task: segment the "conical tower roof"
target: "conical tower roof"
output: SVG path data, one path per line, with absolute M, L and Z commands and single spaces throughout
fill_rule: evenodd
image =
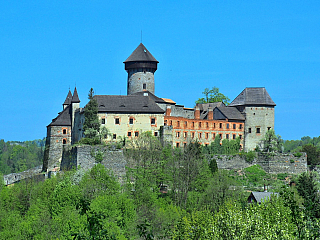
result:
M 80 99 L 79 99 L 76 87 L 75 87 L 73 95 L 71 102 L 72 103 L 80 103 Z
M 133 62 L 154 62 L 159 63 L 147 49 L 141 42 L 139 45 L 133 52 L 124 62 L 124 63 Z
M 63 104 L 63 105 L 67 105 L 71 104 L 72 94 L 70 90 L 69 91 L 64 103 Z

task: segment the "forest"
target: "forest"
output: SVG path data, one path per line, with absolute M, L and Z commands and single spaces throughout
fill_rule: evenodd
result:
M 1 182 L 0 189 L 0 239 L 320 239 L 320 204 L 318 190 L 319 176 L 314 172 L 294 176 L 286 174 L 271 175 L 265 172 L 257 165 L 238 171 L 229 171 L 219 170 L 214 160 L 208 161 L 206 155 L 211 151 L 216 151 L 213 144 L 212 149 L 206 149 L 196 142 L 190 144 L 183 150 L 177 148 L 163 147 L 156 138 L 147 136 L 134 144 L 138 147 L 124 149 L 125 154 L 131 159 L 127 166 L 127 174 L 125 179 L 118 179 L 107 169 L 97 162 L 94 168 L 86 172 L 80 169 L 62 173 L 44 181 L 25 180 L 12 186 L 5 187 Z M 270 186 L 269 191 L 278 192 L 278 196 L 273 195 L 270 201 L 265 201 L 260 204 L 249 204 L 247 199 L 250 194 L 249 190 L 262 191 L 264 185 Z M 291 143 L 289 151 L 301 150 L 311 142 Z M 9 154 L 8 149 L 13 149 L 16 145 L 9 144 L 5 151 L 1 151 L 1 160 L 4 153 Z M 230 151 L 236 143 L 234 142 L 227 148 L 222 148 L 218 151 Z M 296 182 L 296 186 L 289 187 L 287 177 Z M 318 149 L 316 141 L 310 144 Z M 41 149 L 41 144 L 34 144 Z M 29 145 L 22 145 L 23 149 Z

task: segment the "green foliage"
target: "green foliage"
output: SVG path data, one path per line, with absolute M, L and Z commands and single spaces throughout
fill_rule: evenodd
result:
M 240 138 L 238 137 L 235 139 L 230 140 L 228 139 L 224 139 L 220 145 L 220 142 L 221 140 L 219 135 L 218 134 L 215 138 L 215 140 L 208 146 L 204 146 L 203 149 L 203 153 L 208 154 L 216 154 L 233 155 L 239 153 L 240 147 Z
M 307 164 L 312 166 L 313 167 L 320 164 L 320 149 L 316 147 L 311 144 L 306 144 L 308 145 L 304 145 L 301 150 L 302 152 L 306 152 L 307 154 Z
M 100 123 L 98 117 L 98 104 L 96 100 L 96 99 L 93 98 L 94 92 L 92 88 L 91 88 L 89 92 L 88 97 L 90 101 L 88 103 L 85 107 L 84 112 L 85 120 L 83 126 L 84 133 L 86 137 L 86 138 L 93 139 L 98 137 L 98 135 L 100 128 Z
M 297 189 L 299 194 L 304 200 L 304 206 L 309 216 L 313 217 L 320 218 L 320 199 L 318 193 L 319 188 L 318 187 L 316 181 L 316 177 L 314 173 L 304 173 L 299 176 L 297 184 Z
M 244 157 L 246 161 L 246 162 L 251 163 L 252 163 L 257 156 L 256 152 L 255 151 L 243 152 L 245 151 L 241 152 L 241 156 L 245 156 Z
M 228 105 L 230 100 L 228 97 L 219 92 L 219 88 L 215 87 L 214 87 L 210 90 L 209 88 L 205 88 L 204 92 L 201 93 L 205 95 L 205 97 L 204 98 L 200 98 L 194 103 L 209 103 L 218 102 L 222 102 L 226 105 Z
M 42 163 L 44 153 L 45 139 L 41 140 L 37 140 L 21 142 L 9 142 L 11 141 L 5 142 L 2 138 L 0 141 L 0 173 L 5 175 L 11 173 L 24 171 L 31 168 L 41 165 Z
M 302 154 L 301 152 L 297 152 L 293 154 L 294 156 L 299 158 L 300 156 L 301 158 Z
M 274 130 L 272 129 L 271 129 L 267 131 L 263 140 L 262 141 L 262 146 L 259 146 L 260 150 L 261 148 L 263 152 L 282 152 L 283 146 L 283 140 L 282 140 L 280 135 L 276 135 Z

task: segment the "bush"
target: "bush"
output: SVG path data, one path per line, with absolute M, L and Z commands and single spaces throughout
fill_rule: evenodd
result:
M 301 152 L 297 152 L 293 154 L 295 157 L 301 157 L 302 155 L 302 153 Z
M 245 157 L 246 162 L 251 163 L 252 163 L 255 157 L 256 157 L 256 153 L 254 151 L 250 151 L 248 152 L 243 154 Z
M 290 163 L 294 163 L 295 162 L 293 158 L 292 160 L 291 158 Z

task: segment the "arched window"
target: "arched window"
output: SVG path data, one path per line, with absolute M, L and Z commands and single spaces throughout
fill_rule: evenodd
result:
M 63 144 L 67 144 L 67 139 L 63 139 Z

